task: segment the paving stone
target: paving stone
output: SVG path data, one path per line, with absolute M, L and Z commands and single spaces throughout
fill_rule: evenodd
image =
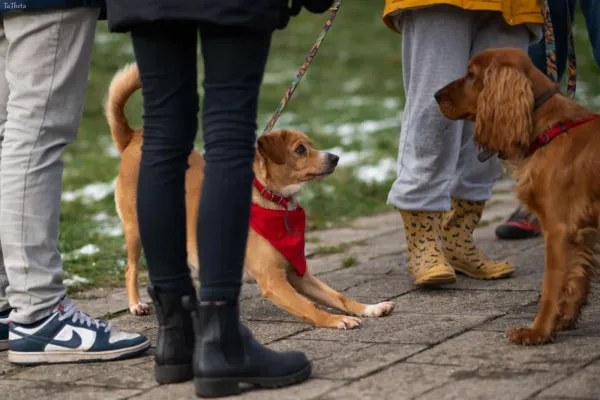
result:
M 354 274 L 364 274 L 372 276 L 379 275 L 401 275 L 408 276 L 408 272 L 405 263 L 406 255 L 401 253 L 397 254 L 389 255 L 383 255 L 356 266 L 351 269 Z
M 516 317 L 509 315 L 489 322 L 477 327 L 476 330 L 483 330 L 501 332 L 506 332 L 508 329 L 517 327 L 530 326 L 533 321 L 533 315 L 530 317 Z M 592 314 L 588 313 L 583 316 L 576 329 L 567 331 L 559 332 L 558 336 L 600 336 L 600 314 L 596 313 Z
M 457 290 L 442 288 L 424 288 L 393 299 L 396 304 L 395 311 L 409 313 L 417 310 L 421 313 L 444 314 L 469 314 L 490 316 L 507 314 L 513 308 L 531 303 L 537 300 L 538 294 L 532 291 L 517 291 L 511 292 L 487 290 Z
M 383 276 L 357 285 L 344 291 L 345 295 L 355 300 L 362 299 L 367 299 L 371 302 L 379 302 L 393 298 L 410 292 L 416 290 L 416 288 L 409 279 L 398 279 L 397 277 Z
M 78 294 L 76 302 L 80 309 L 94 317 L 100 317 L 109 313 L 118 313 L 124 310 L 128 310 L 127 293 L 125 288 L 99 288 L 91 291 Z M 151 301 L 144 287 L 140 287 L 140 297 L 143 302 L 150 303 Z
M 419 400 L 486 400 L 490 399 L 499 400 L 522 400 L 527 399 L 538 391 L 562 378 L 566 374 L 557 372 L 494 370 L 479 369 L 474 371 L 459 372 L 454 374 L 454 380 L 417 398 Z
M 0 353 L 0 379 L 1 379 L 8 373 L 13 371 L 13 370 L 18 367 L 8 362 L 7 357 L 7 352 L 4 352 Z
M 455 380 L 454 375 L 468 373 L 474 370 L 463 367 L 455 367 L 401 363 L 393 366 L 380 372 L 354 382 L 324 395 L 319 399 L 326 400 L 401 400 L 412 399 L 419 395 L 438 387 L 444 384 Z
M 22 381 L 10 379 L 11 380 L 0 380 L 0 392 L 3 400 L 30 400 L 35 398 L 49 400 L 80 400 L 84 399 L 89 400 L 116 400 L 129 398 L 131 396 L 141 393 L 141 390 L 121 389 L 106 388 L 62 383 Z
M 544 261 L 544 253 L 543 244 L 539 244 L 522 251 L 529 255 L 523 258 L 523 254 L 512 255 L 501 259 L 511 263 L 515 269 L 515 273 L 510 277 L 505 279 L 489 280 L 484 280 L 472 279 L 462 275 L 457 275 L 457 283 L 450 287 L 461 289 L 494 290 L 520 290 L 541 291 L 544 271 L 543 259 Z
M 540 396 L 566 397 L 578 399 L 600 399 L 600 361 L 596 361 L 596 362 L 576 372 L 570 376 L 541 392 Z
M 298 385 L 276 390 L 257 390 L 247 391 L 240 395 L 227 397 L 228 400 L 280 400 L 284 399 L 303 400 L 314 399 L 326 392 L 344 385 L 345 381 L 335 380 L 311 379 L 306 382 Z M 131 397 L 131 399 L 142 400 L 196 400 L 194 385 L 190 382 L 172 385 L 163 385 L 152 389 L 138 396 Z
M 264 344 L 273 342 L 292 335 L 312 329 L 313 327 L 301 321 L 294 323 L 279 322 L 273 323 L 257 321 L 247 321 L 246 324 L 258 341 Z
M 107 370 L 100 374 L 96 374 L 85 379 L 78 381 L 77 384 L 96 386 L 104 386 L 113 388 L 136 389 L 148 389 L 159 385 L 158 384 L 153 377 L 153 370 L 141 367 L 132 366 L 122 368 L 114 367 Z M 148 362 L 144 365 L 150 365 L 153 367 L 153 362 Z
M 559 338 L 556 343 L 540 346 L 520 346 L 509 342 L 504 333 L 484 331 L 470 331 L 449 340 L 408 359 L 409 362 L 428 363 L 447 365 L 457 365 L 469 367 L 480 367 L 527 370 L 547 371 L 558 370 L 572 370 L 582 366 L 600 356 L 600 338 L 594 337 L 571 337 Z
M 269 345 L 274 349 L 280 351 L 296 350 L 305 352 L 314 364 L 313 377 L 333 379 L 356 379 L 376 371 L 381 368 L 394 363 L 426 348 L 422 345 L 414 345 L 354 343 L 331 342 L 325 341 L 288 339 Z
M 361 318 L 362 324 L 360 328 L 348 330 L 339 330 L 324 328 L 315 329 L 295 335 L 293 339 L 305 339 L 352 343 L 358 342 L 375 343 L 433 344 L 455 335 L 482 323 L 488 318 L 484 316 L 462 315 L 407 314 L 395 311 L 391 315 L 380 318 Z
M 72 364 L 43 365 L 32 367 L 20 367 L 21 371 L 12 375 L 10 379 L 53 382 L 57 383 L 66 382 L 77 382 L 93 376 L 101 376 L 109 374 L 113 371 L 125 369 L 133 365 L 149 361 L 151 357 L 147 356 L 145 357 L 140 357 L 119 361 L 115 361 L 108 363 L 88 363 L 76 365 L 76 367 Z
M 280 308 L 270 301 L 262 297 L 258 298 L 254 298 L 243 301 L 240 304 L 240 313 L 242 318 L 249 321 L 269 321 L 274 322 L 278 321 L 289 322 L 301 322 L 301 320 Z M 306 326 L 311 326 L 307 324 Z

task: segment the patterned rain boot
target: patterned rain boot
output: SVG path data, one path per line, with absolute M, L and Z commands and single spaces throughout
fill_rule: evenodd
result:
M 455 270 L 475 279 L 491 279 L 507 277 L 515 271 L 509 263 L 487 259 L 475 245 L 473 239 L 473 232 L 480 220 L 485 205 L 485 201 L 470 201 L 451 198 L 452 209 L 444 214 L 443 223 L 444 253 L 449 263 Z
M 442 249 L 442 212 L 407 211 L 400 210 L 404 224 L 409 258 L 408 267 L 409 273 L 413 276 L 415 285 L 436 285 L 451 284 L 456 282 L 455 272 L 445 259 Z

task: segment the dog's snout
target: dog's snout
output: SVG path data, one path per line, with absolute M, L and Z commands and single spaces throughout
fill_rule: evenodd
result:
M 329 160 L 332 165 L 337 166 L 339 160 L 339 156 L 336 155 L 331 153 L 327 153 L 328 160 Z
M 437 91 L 436 91 L 434 95 L 435 100 L 439 103 L 441 101 L 442 95 L 442 89 L 441 89 Z

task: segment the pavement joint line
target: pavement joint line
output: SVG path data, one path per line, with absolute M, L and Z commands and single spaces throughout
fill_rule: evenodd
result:
M 401 359 L 381 367 L 379 367 L 368 373 L 358 378 L 352 379 L 351 383 L 361 380 L 365 379 L 378 373 L 404 362 L 408 362 L 408 359 L 431 349 L 440 344 L 450 340 L 463 334 L 471 330 L 473 328 L 470 327 L 460 330 L 456 333 L 436 342 L 428 344 L 423 344 L 424 348 Z M 330 390 L 322 395 L 323 396 L 329 393 L 334 390 L 338 388 Z M 399 343 L 389 343 L 392 344 L 401 344 Z M 417 342 L 412 344 L 418 344 Z
M 564 376 L 549 384 L 545 387 L 539 390 L 534 393 L 526 399 L 533 399 L 539 394 L 543 391 L 565 380 L 570 378 L 584 369 L 593 364 L 600 361 L 600 356 L 598 356 L 589 361 L 578 368 L 576 368 L 571 371 Z M 586 399 L 581 399 L 584 400 Z

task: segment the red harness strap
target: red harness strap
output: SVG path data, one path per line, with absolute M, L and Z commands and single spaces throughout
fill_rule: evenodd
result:
M 269 241 L 287 260 L 296 270 L 299 276 L 304 276 L 307 266 L 305 252 L 305 240 L 306 218 L 304 209 L 298 204 L 295 210 L 287 210 L 288 202 L 291 201 L 291 197 L 285 197 L 275 194 L 267 189 L 255 178 L 253 184 L 263 197 L 272 202 L 279 204 L 285 208 L 285 210 L 274 210 L 261 207 L 252 202 L 251 206 L 250 225 L 254 231 Z
M 530 146 L 529 151 L 530 156 L 537 150 L 542 147 L 561 134 L 575 127 L 586 123 L 593 120 L 600 118 L 600 114 L 593 114 L 579 120 L 573 121 L 567 121 L 563 123 L 560 123 L 545 131 L 540 135 L 536 139 Z

